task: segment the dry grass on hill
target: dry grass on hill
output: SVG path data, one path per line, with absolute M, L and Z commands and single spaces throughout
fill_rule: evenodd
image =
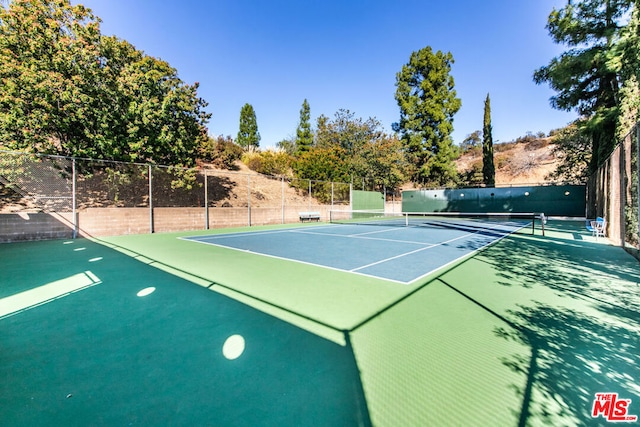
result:
M 554 146 L 548 137 L 524 142 L 498 144 L 494 145 L 494 161 L 496 169 L 496 185 L 514 185 L 541 184 L 549 182 L 547 177 L 556 169 L 559 161 L 553 152 Z M 459 173 L 464 173 L 475 167 L 477 169 L 482 170 L 482 151 L 479 149 L 463 155 L 456 162 Z

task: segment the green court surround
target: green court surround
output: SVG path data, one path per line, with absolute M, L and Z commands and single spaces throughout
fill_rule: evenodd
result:
M 30 425 L 51 415 L 52 425 L 114 425 L 122 421 L 150 425 L 161 416 L 179 421 L 205 425 L 251 425 L 261 413 L 265 425 L 336 425 L 331 413 L 342 407 L 344 425 L 407 426 L 442 425 L 601 425 L 589 415 L 596 392 L 613 392 L 631 400 L 630 413 L 640 415 L 640 264 L 624 251 L 588 234 L 580 222 L 549 221 L 545 236 L 514 235 L 447 269 L 410 286 L 183 241 L 177 237 L 203 232 L 125 236 L 88 240 L 38 242 L 0 245 L 0 299 L 88 271 L 100 282 L 48 303 L 0 319 L 0 408 L 0 417 L 12 425 Z M 281 333 L 268 336 L 271 344 L 260 363 L 236 378 L 205 341 L 221 343 L 236 320 L 248 335 L 270 324 Z M 275 380 L 288 370 L 332 394 L 339 393 L 343 406 L 328 398 L 294 397 L 295 381 L 282 376 L 281 395 L 266 392 Z M 217 394 L 232 390 L 237 405 L 231 409 L 215 404 Z M 167 290 L 141 299 L 134 293 L 149 286 Z M 206 388 L 199 380 L 219 385 L 229 380 L 227 389 Z M 316 355 L 289 357 L 311 347 Z M 282 404 L 282 410 L 269 412 L 272 404 Z M 85 352 L 97 344 L 102 352 Z

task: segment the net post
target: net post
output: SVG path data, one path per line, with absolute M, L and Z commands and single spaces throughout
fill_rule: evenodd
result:
M 409 227 L 409 214 L 407 213 L 403 213 L 403 214 L 405 218 L 405 226 Z
M 531 220 L 532 226 L 531 234 L 534 235 L 535 235 L 535 226 L 536 214 L 534 213 Z
M 541 232 L 542 236 L 545 236 L 545 231 L 546 217 L 544 213 L 542 213 L 539 215 L 541 226 Z

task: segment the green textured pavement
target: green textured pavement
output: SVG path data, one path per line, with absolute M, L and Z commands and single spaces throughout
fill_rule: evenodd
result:
M 546 236 L 513 235 L 439 273 L 409 286 L 373 278 L 180 240 L 181 236 L 205 234 L 201 232 L 124 236 L 87 240 L 19 243 L 0 246 L 0 425 L 39 425 L 38 421 L 53 420 L 47 425 L 151 425 L 160 419 L 199 425 L 371 425 L 379 426 L 470 425 L 516 426 L 533 425 L 602 425 L 606 421 L 590 417 L 595 392 L 614 392 L 632 401 L 629 414 L 640 414 L 640 264 L 626 252 L 588 234 L 580 222 L 549 222 Z M 226 339 L 237 333 L 246 338 L 246 353 L 234 361 L 220 356 Z M 41 305 L 19 309 L 21 303 L 46 292 L 67 292 Z M 145 297 L 136 296 L 137 291 L 153 286 L 157 291 Z

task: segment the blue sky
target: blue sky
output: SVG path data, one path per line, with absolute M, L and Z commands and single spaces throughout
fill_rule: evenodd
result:
M 364 119 L 375 116 L 389 133 L 392 123 L 399 120 L 399 110 L 394 98 L 396 74 L 408 60 L 411 53 L 425 47 L 452 53 L 455 62 L 451 72 L 462 107 L 454 118 L 454 141 L 458 143 L 471 133 L 482 128 L 484 99 L 490 93 L 494 142 L 506 142 L 530 132 L 546 132 L 564 126 L 576 118 L 576 114 L 558 111 L 550 108 L 549 99 L 555 93 L 546 85 L 536 85 L 532 79 L 533 72 L 564 51 L 565 47 L 553 44 L 545 28 L 549 12 L 566 4 L 566 0 L 386 0 L 272 0 L 268 1 L 248 0 L 86 0 L 80 1 L 102 19 L 102 32 L 128 41 L 147 54 L 168 61 L 186 83 L 200 82 L 199 95 L 209 103 L 207 110 L 213 115 L 209 125 L 209 134 L 237 136 L 240 108 L 248 102 L 255 108 L 262 148 L 272 147 L 280 140 L 294 135 L 304 98 L 310 103 L 312 124 L 321 113 L 331 118 L 340 109 L 347 109 Z

